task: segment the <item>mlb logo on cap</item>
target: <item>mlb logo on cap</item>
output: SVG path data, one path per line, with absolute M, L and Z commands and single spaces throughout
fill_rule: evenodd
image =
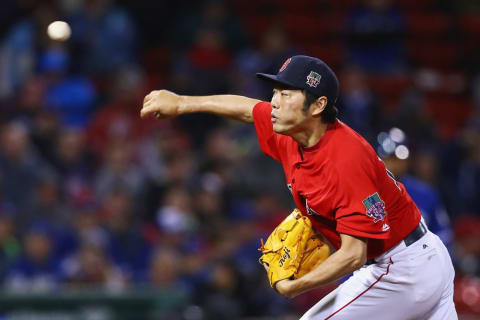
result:
M 307 77 L 307 81 L 306 83 L 311 87 L 318 87 L 316 86 L 320 83 L 321 77 L 322 76 L 312 70 L 309 75 Z

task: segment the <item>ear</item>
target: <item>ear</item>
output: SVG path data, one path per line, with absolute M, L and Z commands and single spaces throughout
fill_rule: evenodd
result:
M 311 108 L 313 117 L 320 117 L 321 114 L 326 107 L 328 102 L 328 101 L 327 97 L 323 96 L 322 96 L 313 102 Z

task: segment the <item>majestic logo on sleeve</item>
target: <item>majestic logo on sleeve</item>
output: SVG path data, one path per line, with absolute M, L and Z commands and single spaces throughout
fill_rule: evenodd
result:
M 366 209 L 366 213 L 369 217 L 373 218 L 374 223 L 378 222 L 379 221 L 383 221 L 387 213 L 385 210 L 385 202 L 381 200 L 381 199 L 377 192 L 362 201 Z
M 310 87 L 314 87 L 316 88 L 320 82 L 321 78 L 321 75 L 313 71 L 311 71 L 307 77 L 307 81 L 306 82 Z
M 287 66 L 291 61 L 291 58 L 288 58 L 284 63 L 279 70 L 279 72 L 280 72 L 284 71 Z

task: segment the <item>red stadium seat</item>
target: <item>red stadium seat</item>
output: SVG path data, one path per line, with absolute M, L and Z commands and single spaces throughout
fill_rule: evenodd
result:
M 344 12 L 349 10 L 353 7 L 362 2 L 359 0 L 336 0 L 334 1 L 330 1 L 330 4 L 338 11 L 342 11 Z
M 295 13 L 293 12 L 304 13 L 313 13 L 318 12 L 317 10 L 322 1 L 318 0 L 294 0 L 296 1 L 288 0 L 277 0 L 275 5 L 279 7 L 278 8 L 284 12 Z M 323 0 L 323 2 L 328 2 L 325 0 Z
M 434 42 L 412 41 L 407 44 L 408 55 L 412 62 L 417 67 L 429 67 L 442 70 L 448 70 L 457 66 L 460 62 L 460 57 L 461 51 L 456 43 L 448 42 Z
M 250 15 L 244 19 L 244 22 L 247 27 L 249 33 L 252 38 L 257 42 L 262 36 L 266 31 L 271 24 L 270 20 L 261 15 Z
M 343 18 L 337 15 L 323 15 L 313 14 L 303 15 L 287 13 L 279 16 L 279 21 L 285 28 L 287 32 L 293 39 L 311 41 L 321 39 L 337 38 L 341 31 Z
M 407 11 L 411 12 L 414 11 L 422 11 L 426 10 L 431 9 L 436 5 L 436 0 L 400 0 L 394 2 L 396 5 L 402 8 Z
M 410 77 L 401 75 L 397 76 L 387 76 L 369 76 L 368 83 L 373 92 L 381 98 L 384 108 L 391 111 L 397 107 L 407 88 L 411 86 L 412 82 Z
M 233 0 L 232 7 L 237 10 L 248 15 L 248 13 L 252 12 L 253 13 L 258 13 L 260 8 L 263 6 L 265 1 L 251 1 L 237 0 Z
M 458 23 L 460 34 L 460 38 L 462 42 L 462 48 L 465 54 L 465 63 L 471 63 L 475 64 L 478 60 L 478 56 L 480 55 L 480 14 L 468 14 L 459 17 Z
M 462 35 L 478 39 L 480 36 L 480 14 L 470 14 L 468 15 L 464 15 L 460 17 L 459 18 L 459 25 Z
M 421 38 L 444 37 L 446 33 L 451 26 L 451 22 L 448 16 L 444 14 L 440 13 L 414 13 L 408 14 L 407 19 L 407 27 L 408 33 L 410 37 Z
M 441 134 L 444 139 L 449 139 L 454 138 L 458 131 L 458 129 L 462 127 L 469 118 L 473 109 L 471 100 L 464 97 L 453 95 L 448 95 L 441 93 L 427 95 L 426 103 L 426 107 L 432 117 L 437 123 Z
M 169 57 L 170 53 L 167 47 L 157 47 L 155 48 L 148 49 L 143 56 L 143 63 L 147 70 L 152 73 L 162 73 L 166 71 L 167 66 L 169 62 Z
M 303 47 L 308 55 L 314 56 L 319 58 L 326 62 L 327 64 L 335 70 L 338 70 L 343 63 L 345 54 L 343 46 L 337 42 L 328 42 L 324 43 L 318 42 L 313 42 L 311 43 L 304 43 Z

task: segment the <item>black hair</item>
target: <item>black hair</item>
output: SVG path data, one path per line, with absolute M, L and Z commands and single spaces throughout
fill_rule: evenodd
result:
M 322 117 L 322 121 L 326 123 L 333 123 L 335 120 L 337 116 L 338 112 L 338 110 L 334 104 L 334 103 L 329 100 L 328 99 L 327 105 L 324 110 L 323 110 L 321 115 Z M 304 106 L 303 111 L 307 111 L 311 105 L 311 104 L 315 102 L 319 97 L 305 90 L 303 90 L 305 97 Z

